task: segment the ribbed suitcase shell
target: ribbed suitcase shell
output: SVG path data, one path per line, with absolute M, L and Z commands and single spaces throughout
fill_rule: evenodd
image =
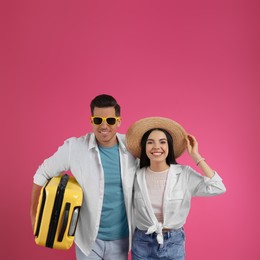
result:
M 37 209 L 36 220 L 34 231 L 36 244 L 42 246 L 58 249 L 68 249 L 72 246 L 78 219 L 83 197 L 83 193 L 81 188 L 74 177 L 65 174 L 58 177 L 54 177 L 48 181 L 46 185 L 42 188 Z

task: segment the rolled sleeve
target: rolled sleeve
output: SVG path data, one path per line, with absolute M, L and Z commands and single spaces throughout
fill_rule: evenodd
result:
M 211 178 L 204 176 L 202 176 L 191 168 L 189 167 L 188 166 L 187 171 L 189 174 L 189 178 L 188 185 L 191 192 L 192 196 L 215 196 L 224 193 L 226 190 L 226 188 L 222 181 L 222 179 L 217 172 L 214 171 L 214 176 Z
M 59 147 L 57 151 L 50 157 L 43 162 L 39 167 L 36 172 L 33 179 L 35 184 L 42 186 L 51 178 L 57 176 L 58 176 L 63 172 L 69 170 L 70 147 L 71 140 L 72 139 L 69 139 L 65 141 L 63 145 Z
M 226 188 L 222 181 L 222 179 L 215 170 L 214 172 L 214 176 L 211 178 L 207 178 L 209 177 L 204 176 L 204 182 L 207 188 L 206 189 L 209 196 L 214 196 L 222 194 L 226 192 Z
M 214 176 L 211 178 L 204 176 L 204 179 L 205 183 L 209 184 L 212 183 L 218 182 L 222 182 L 222 178 L 220 177 L 216 171 L 214 171 Z
M 42 174 L 41 173 L 41 169 L 40 171 L 41 166 L 40 166 L 37 171 L 33 178 L 33 182 L 38 185 L 40 186 L 44 186 L 48 179 Z

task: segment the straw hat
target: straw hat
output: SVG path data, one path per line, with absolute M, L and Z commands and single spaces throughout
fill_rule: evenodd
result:
M 155 128 L 159 128 L 164 129 L 172 136 L 174 144 L 174 150 L 175 158 L 179 157 L 183 153 L 186 148 L 186 141 L 185 139 L 187 135 L 186 132 L 181 125 L 174 121 L 170 119 L 161 117 L 147 117 L 133 123 L 128 129 L 126 135 L 126 144 L 130 152 L 136 157 L 140 158 L 141 148 L 141 140 L 144 133 L 151 129 Z

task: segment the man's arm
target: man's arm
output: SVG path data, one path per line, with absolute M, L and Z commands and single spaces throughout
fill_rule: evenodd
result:
M 30 213 L 31 222 L 33 230 L 34 230 L 34 227 L 36 215 L 38 203 L 42 186 L 40 186 L 36 184 L 33 183 L 33 185 L 31 195 Z

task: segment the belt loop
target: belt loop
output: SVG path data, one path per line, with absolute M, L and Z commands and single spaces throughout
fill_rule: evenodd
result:
M 163 233 L 164 238 L 169 239 L 171 235 L 171 232 L 169 231 Z

